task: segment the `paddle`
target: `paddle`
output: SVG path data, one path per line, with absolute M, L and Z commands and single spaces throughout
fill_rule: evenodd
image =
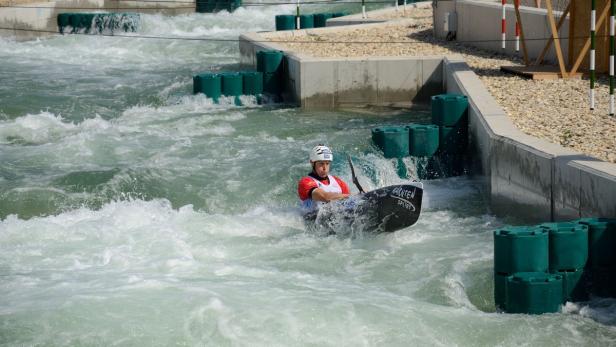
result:
M 355 174 L 354 168 L 350 155 L 348 155 L 348 161 L 351 169 L 352 175 L 352 180 L 361 193 L 365 193 L 365 192 L 361 186 Z

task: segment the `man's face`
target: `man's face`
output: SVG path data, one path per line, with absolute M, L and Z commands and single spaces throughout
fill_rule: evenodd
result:
M 314 163 L 314 170 L 316 174 L 320 177 L 325 177 L 329 174 L 330 166 L 331 161 L 317 161 L 315 162 Z

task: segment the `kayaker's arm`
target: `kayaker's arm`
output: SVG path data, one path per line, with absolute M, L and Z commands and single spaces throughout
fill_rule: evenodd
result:
M 311 198 L 316 201 L 327 202 L 346 198 L 350 196 L 350 194 L 337 193 L 333 192 L 327 192 L 322 189 L 318 188 L 314 189 L 313 189 L 311 194 Z

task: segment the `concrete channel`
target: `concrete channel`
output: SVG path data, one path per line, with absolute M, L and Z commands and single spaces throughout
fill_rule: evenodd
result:
M 428 102 L 430 96 L 444 92 L 465 94 L 469 100 L 469 121 L 471 152 L 474 159 L 473 174 L 484 178 L 491 208 L 496 214 L 514 216 L 532 222 L 560 221 L 583 217 L 616 217 L 616 166 L 523 133 L 517 129 L 477 76 L 460 56 L 412 57 L 316 58 L 290 51 L 278 44 L 269 42 L 268 33 L 248 33 L 240 36 L 241 62 L 246 65 L 255 66 L 256 52 L 263 50 L 285 50 L 286 70 L 287 100 L 295 102 L 305 109 L 334 109 L 342 107 L 361 107 L 409 102 L 420 103 Z M 437 1 L 441 8 L 435 11 L 434 23 L 442 23 L 444 14 L 460 8 L 479 17 L 497 9 L 495 4 L 471 0 Z M 277 33 L 276 38 L 283 39 L 288 36 L 354 29 L 359 26 L 385 25 L 381 23 L 355 24 L 343 18 L 339 22 L 348 26 L 312 29 Z M 459 22 L 457 28 L 466 39 L 473 40 L 473 32 L 486 32 L 470 28 Z M 534 18 L 545 24 L 546 11 L 534 9 L 527 13 L 529 22 Z M 428 2 L 418 6 L 432 6 L 432 2 Z M 466 23 L 481 23 L 470 19 Z M 538 31 L 542 24 L 536 24 Z

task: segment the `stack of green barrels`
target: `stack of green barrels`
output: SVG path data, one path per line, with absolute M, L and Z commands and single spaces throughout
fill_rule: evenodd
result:
M 101 33 L 107 29 L 112 33 L 116 31 L 131 32 L 137 31 L 139 25 L 140 17 L 138 13 L 60 13 L 57 17 L 57 22 L 60 33 L 75 33 L 79 32 L 88 33 Z
M 616 219 L 598 218 L 582 218 L 577 222 L 588 226 L 589 236 L 588 262 L 586 268 L 587 278 L 589 278 L 591 283 L 590 289 L 591 294 L 602 297 L 616 297 Z
M 432 97 L 431 107 L 432 119 L 432 123 L 438 126 L 439 136 L 439 144 L 438 163 L 438 171 L 444 176 L 457 176 L 463 174 L 465 170 L 465 157 L 468 145 L 468 100 L 466 96 L 457 94 L 440 94 Z
M 278 99 L 282 92 L 284 83 L 283 72 L 283 67 L 284 55 L 282 51 L 272 50 L 260 51 L 256 53 L 257 66 L 257 70 L 263 74 L 263 92 L 276 99 Z
M 241 104 L 239 95 L 252 95 L 256 96 L 258 101 L 263 91 L 263 73 L 256 71 L 242 71 L 240 72 L 224 72 L 216 73 L 210 72 L 197 75 L 193 77 L 193 93 L 202 93 L 217 102 L 221 96 L 234 97 L 234 101 L 237 106 Z
M 203 13 L 210 13 L 217 12 L 225 10 L 229 12 L 232 12 L 236 9 L 242 6 L 242 0 L 196 0 L 196 12 Z
M 464 157 L 467 147 L 468 125 L 468 101 L 464 95 L 444 94 L 432 97 L 432 124 L 413 124 L 372 128 L 372 141 L 383 153 L 385 158 L 401 158 L 407 156 L 418 158 L 417 163 L 417 178 L 424 179 L 461 175 L 464 171 Z
M 326 27 L 326 21 L 331 18 L 341 17 L 349 14 L 346 12 L 337 12 L 333 13 L 327 13 L 305 14 L 299 16 L 300 22 L 300 29 L 306 29 L 315 28 Z M 296 30 L 296 15 L 276 15 L 275 19 L 276 29 L 277 31 L 288 30 Z
M 234 97 L 236 106 L 241 104 L 239 95 L 255 95 L 259 103 L 263 94 L 267 95 L 275 100 L 278 99 L 282 91 L 283 81 L 283 61 L 284 55 L 282 51 L 261 51 L 256 53 L 257 63 L 257 71 L 223 72 L 214 73 L 210 72 L 199 74 L 193 77 L 193 94 L 202 93 L 217 102 L 221 96 Z
M 616 246 L 616 219 L 587 218 L 570 222 L 556 223 L 545 223 L 537 226 L 507 227 L 494 231 L 494 298 L 497 309 L 510 313 L 540 314 L 559 311 L 562 304 L 567 301 L 583 301 L 589 299 L 589 294 L 616 297 L 615 277 L 616 273 L 616 260 L 612 251 Z

